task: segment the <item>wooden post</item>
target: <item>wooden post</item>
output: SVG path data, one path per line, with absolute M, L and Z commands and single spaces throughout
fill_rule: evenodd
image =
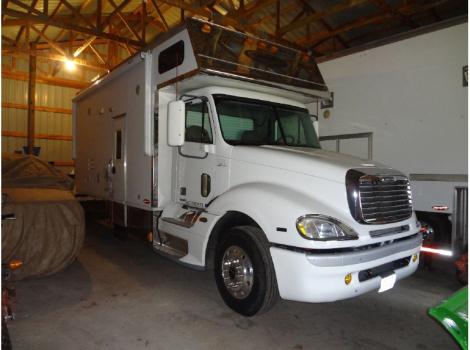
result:
M 36 67 L 35 44 L 31 42 L 30 46 L 29 67 L 28 93 L 28 121 L 27 128 L 28 126 L 27 139 L 28 153 L 33 154 L 34 141 L 35 127 L 35 94 L 36 72 Z

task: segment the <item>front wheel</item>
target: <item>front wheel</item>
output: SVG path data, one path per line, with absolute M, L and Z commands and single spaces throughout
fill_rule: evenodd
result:
M 225 303 L 235 311 L 245 316 L 250 316 L 268 311 L 278 299 L 278 291 L 274 268 L 269 250 L 269 246 L 262 231 L 258 228 L 249 226 L 239 226 L 229 230 L 216 247 L 215 262 L 215 278 L 218 289 Z

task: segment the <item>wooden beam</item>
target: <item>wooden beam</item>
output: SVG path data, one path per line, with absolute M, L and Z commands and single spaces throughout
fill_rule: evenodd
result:
M 48 76 L 42 76 L 36 75 L 36 83 L 42 83 L 47 85 L 51 85 L 64 87 L 77 89 L 81 90 L 86 88 L 90 86 L 90 83 L 81 81 L 67 79 Z M 2 70 L 2 78 L 9 79 L 24 81 L 28 81 L 29 77 L 28 73 L 22 72 L 14 72 Z
M 46 15 L 49 18 L 54 18 L 59 11 L 62 5 L 62 1 L 60 0 L 59 1 L 56 7 L 53 11 L 50 16 Z M 45 25 L 41 31 L 41 33 L 43 33 L 44 34 L 48 27 L 48 25 Z M 39 42 L 40 36 L 38 36 L 38 37 L 36 40 L 36 44 Z M 5 23 L 2 23 L 2 27 L 4 24 Z M 19 20 L 23 20 L 25 19 L 21 19 Z
M 182 0 L 160 0 L 160 2 L 164 3 L 170 6 L 182 9 L 182 10 L 190 12 L 201 16 L 209 19 L 212 15 L 212 13 L 208 10 L 204 8 L 193 8 L 193 6 L 188 3 L 187 3 Z
M 114 10 L 108 18 L 102 23 L 102 27 L 103 29 L 107 27 L 110 23 L 111 19 L 115 15 L 129 4 L 131 0 L 124 0 L 120 5 L 114 8 Z
M 66 7 L 70 9 L 77 19 L 77 20 L 81 19 L 84 22 L 91 28 L 95 28 L 91 22 L 85 17 L 81 15 L 80 10 L 78 10 L 73 6 L 66 0 L 62 0 L 63 3 Z
M 104 65 L 105 63 L 104 59 L 102 57 L 96 49 L 90 44 L 89 47 L 101 63 Z
M 43 15 L 43 13 L 30 6 L 26 4 L 21 1 L 15 0 L 10 0 L 8 1 L 22 8 L 27 10 L 29 14 L 30 13 L 34 13 L 38 15 Z M 5 9 L 6 11 L 6 8 Z
M 73 56 L 73 57 L 77 57 L 96 39 L 96 36 L 91 36 L 93 37 L 88 38 L 81 46 L 74 51 Z
M 240 2 L 240 9 L 242 12 L 243 18 L 247 19 L 253 15 L 257 12 L 268 6 L 272 5 L 278 1 L 276 0 L 260 0 L 258 1 L 257 1 L 251 6 L 247 8 L 242 9 L 243 2 Z
M 68 135 L 52 134 L 34 134 L 34 139 L 58 140 L 67 141 L 72 141 L 72 136 Z M 10 131 L 2 130 L 2 137 L 28 138 L 27 137 L 27 133 L 18 131 Z
M 29 59 L 29 68 L 28 91 L 28 100 L 27 111 L 28 115 L 27 120 L 27 139 L 28 153 L 33 154 L 34 141 L 35 127 L 35 106 L 36 68 L 36 56 L 30 54 Z M 31 51 L 35 52 L 34 51 L 34 44 L 31 44 Z
M 370 1 L 371 0 L 346 0 L 336 5 L 329 7 L 322 11 L 317 12 L 307 16 L 296 22 L 285 26 L 280 29 L 280 36 L 284 35 L 288 32 L 306 25 L 313 21 L 317 21 L 321 19 L 325 18 L 352 8 Z
M 25 29 L 25 25 L 21 26 L 18 32 L 15 41 L 16 41 L 16 45 L 17 47 L 21 39 L 21 37 Z M 33 2 L 31 4 L 31 8 L 35 8 L 36 4 L 37 4 L 38 0 L 33 0 Z M 30 13 L 32 12 L 28 10 L 29 14 Z M 29 44 L 28 42 L 27 44 Z
M 141 40 L 143 45 L 145 45 L 146 39 L 146 34 L 147 8 L 146 3 L 147 5 L 147 0 L 142 0 L 141 19 Z
M 384 13 L 377 15 L 368 17 L 364 17 L 341 26 L 336 28 L 331 31 L 324 31 L 318 32 L 297 41 L 298 44 L 307 47 L 311 47 L 319 41 L 325 39 L 330 38 L 341 33 L 347 32 L 353 29 L 365 26 L 371 24 L 381 23 L 391 18 L 393 16 L 388 13 Z
M 351 46 L 339 35 L 337 35 L 332 38 L 336 38 L 344 48 L 348 48 Z M 329 31 L 331 31 L 334 29 L 333 28 L 325 19 L 321 19 L 320 21 L 323 26 Z M 315 13 L 317 12 L 307 0 L 302 0 L 302 1 L 307 8 L 313 13 Z M 309 29 L 309 25 L 308 24 L 307 29 Z M 310 33 L 307 34 L 310 35 Z
M 390 12 L 382 12 L 368 17 L 364 17 L 341 26 L 331 31 L 325 31 L 316 33 L 311 36 L 300 39 L 297 43 L 305 46 L 310 47 L 318 41 L 327 38 L 331 37 L 340 33 L 347 32 L 353 29 L 371 24 L 382 23 L 394 17 Z M 424 5 L 406 4 L 401 6 L 396 9 L 399 13 L 410 14 L 415 14 L 419 12 L 423 12 L 447 2 L 451 0 L 437 0 Z
M 50 39 L 43 33 L 37 29 L 33 26 L 31 26 L 31 29 L 44 39 L 48 44 L 60 54 L 64 56 L 68 56 L 66 52 L 63 49 Z
M 169 27 L 167 22 L 163 14 L 159 8 L 156 2 L 156 0 L 151 0 L 151 2 L 153 5 L 165 28 L 165 31 L 168 31 Z
M 99 31 L 100 30 L 102 29 L 101 25 L 102 17 L 102 0 L 97 0 L 96 9 L 96 27 Z
M 5 9 L 4 12 L 6 15 L 17 18 L 23 18 L 28 20 L 34 23 L 40 23 L 75 31 L 76 32 L 95 36 L 108 39 L 113 41 L 127 43 L 138 47 L 142 46 L 140 42 L 101 31 L 100 31 L 95 28 L 89 28 L 67 23 L 63 21 L 44 16 L 42 13 L 39 15 L 34 15 L 14 10 L 9 9 Z
M 121 21 L 124 25 L 129 31 L 137 40 L 141 41 L 141 38 L 137 32 L 129 24 L 124 17 L 124 16 L 119 8 L 114 2 L 113 0 L 107 0 L 114 8 L 117 15 Z
M 70 115 L 72 114 L 72 110 L 70 109 L 53 107 L 43 106 L 34 106 L 34 110 L 37 111 L 52 113 L 65 114 Z M 27 104 L 23 104 L 6 102 L 2 102 L 2 108 L 18 109 L 22 110 L 26 110 L 28 109 L 28 105 Z
M 388 12 L 410 28 L 417 28 L 419 25 L 409 17 L 401 13 L 388 4 L 385 0 L 370 0 L 374 3 L 379 7 L 385 12 Z

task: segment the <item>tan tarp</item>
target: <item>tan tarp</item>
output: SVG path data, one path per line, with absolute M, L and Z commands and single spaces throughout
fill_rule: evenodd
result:
M 73 186 L 73 181 L 45 162 L 35 157 L 8 157 L 2 156 L 2 214 L 14 213 L 17 220 L 7 220 L 2 223 L 2 261 L 8 261 L 15 258 L 23 261 L 24 265 L 13 273 L 12 277 L 16 280 L 28 277 L 37 277 L 51 274 L 60 271 L 76 259 L 83 244 L 85 232 L 85 223 L 83 210 L 81 206 L 75 199 L 70 190 Z

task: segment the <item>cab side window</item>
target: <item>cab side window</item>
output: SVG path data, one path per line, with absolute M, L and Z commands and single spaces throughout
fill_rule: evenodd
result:
M 204 143 L 212 143 L 213 139 L 209 116 L 206 102 L 199 102 L 197 103 L 190 103 L 186 104 L 186 122 L 185 141 L 189 142 Z

